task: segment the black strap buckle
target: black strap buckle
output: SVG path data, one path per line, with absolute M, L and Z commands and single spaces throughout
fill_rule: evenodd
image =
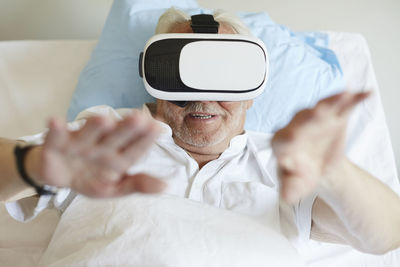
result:
M 214 16 L 209 14 L 197 14 L 199 15 L 195 15 L 191 16 L 191 26 L 194 33 L 209 33 L 214 34 L 218 33 L 219 28 L 219 24 L 218 22 L 214 20 Z

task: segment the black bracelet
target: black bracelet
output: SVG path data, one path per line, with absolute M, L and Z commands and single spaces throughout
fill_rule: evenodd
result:
M 23 180 L 29 185 L 33 187 L 39 196 L 40 195 L 54 195 L 57 193 L 49 189 L 49 186 L 40 186 L 35 183 L 32 178 L 29 177 L 25 170 L 25 156 L 28 151 L 32 148 L 35 147 L 31 145 L 22 147 L 18 145 L 16 145 L 14 151 L 14 153 L 16 161 L 16 165 L 18 172 Z

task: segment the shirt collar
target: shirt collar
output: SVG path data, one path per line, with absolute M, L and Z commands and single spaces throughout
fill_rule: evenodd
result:
M 241 152 L 245 149 L 247 142 L 247 140 L 248 136 L 246 131 L 245 130 L 242 134 L 235 136 L 232 138 L 227 149 L 221 154 L 220 158 L 225 158 L 225 157 L 237 154 Z

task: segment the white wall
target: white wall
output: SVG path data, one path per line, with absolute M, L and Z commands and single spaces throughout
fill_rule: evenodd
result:
M 400 48 L 400 0 L 338 0 L 332 1 L 322 0 L 198 0 L 202 6 L 212 8 L 221 8 L 232 11 L 267 11 L 274 20 L 295 30 L 313 31 L 318 30 L 326 30 L 356 32 L 362 32 L 368 41 L 381 90 L 382 99 L 396 156 L 398 169 L 400 169 L 400 125 L 398 117 L 400 116 L 400 86 L 398 85 L 400 55 L 397 49 Z M 25 39 L 93 39 L 99 36 L 112 0 L 0 0 L 0 40 Z
M 101 31 L 113 0 L 0 0 L 0 40 L 40 39 L 94 39 L 98 37 Z

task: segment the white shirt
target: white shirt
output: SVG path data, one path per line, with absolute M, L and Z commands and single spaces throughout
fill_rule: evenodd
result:
M 131 174 L 142 172 L 160 178 L 168 184 L 164 193 L 197 201 L 250 216 L 273 229 L 284 234 L 298 247 L 298 242 L 309 240 L 311 224 L 311 210 L 314 196 L 304 200 L 294 207 L 290 207 L 280 202 L 279 193 L 279 183 L 276 171 L 276 162 L 270 144 L 272 135 L 247 131 L 233 138 L 228 148 L 215 160 L 209 162 L 200 169 L 196 161 L 183 149 L 176 145 L 172 137 L 172 130 L 166 123 L 159 122 L 162 128 L 162 132 L 154 144 L 126 173 Z M 41 196 L 39 200 L 26 199 L 6 204 L 8 212 L 16 219 L 21 221 L 28 220 L 36 216 L 39 212 L 48 207 L 55 207 L 63 211 L 73 200 L 76 194 L 68 189 L 63 189 L 55 196 Z M 119 119 L 131 109 L 125 109 L 115 110 L 106 106 L 98 106 L 90 108 L 78 115 L 77 120 L 69 124 L 70 129 L 78 129 L 84 124 L 85 118 L 95 115 L 108 115 Z M 33 136 L 20 138 L 28 142 L 37 144 L 42 142 L 44 133 Z

